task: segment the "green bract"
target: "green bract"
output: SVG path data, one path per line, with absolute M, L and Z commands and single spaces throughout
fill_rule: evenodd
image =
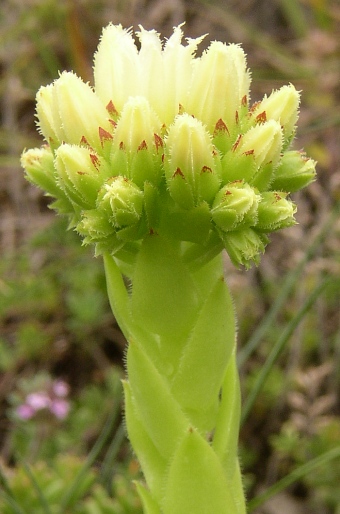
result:
M 53 206 L 58 210 L 69 215 L 72 223 L 84 237 L 86 242 L 96 244 L 98 254 L 105 248 L 119 258 L 132 251 L 131 240 L 135 252 L 144 237 L 151 232 L 194 242 L 202 241 L 200 230 L 201 218 L 204 218 L 204 238 L 216 246 L 216 236 L 226 249 L 235 264 L 248 266 L 258 260 L 267 239 L 261 235 L 293 224 L 295 209 L 287 194 L 306 186 L 315 177 L 315 163 L 300 153 L 288 150 L 298 117 L 299 95 L 293 85 L 284 86 L 253 106 L 249 105 L 250 74 L 247 69 L 245 55 L 240 46 L 213 42 L 200 58 L 194 55 L 201 38 L 182 44 L 182 30 L 178 26 L 163 47 L 157 32 L 141 30 L 137 33 L 142 48 L 138 51 L 131 34 L 120 26 L 109 25 L 104 31 L 95 59 L 95 87 L 91 88 L 74 74 L 64 72 L 53 84 L 41 88 L 37 95 L 38 126 L 51 150 L 29 150 L 22 155 L 22 163 L 30 180 L 58 200 Z M 130 181 L 124 193 L 125 201 L 113 211 L 103 208 L 103 199 L 112 188 L 112 178 L 119 176 Z M 108 233 L 117 235 L 123 226 L 139 223 L 139 230 L 126 231 L 123 245 L 114 237 L 103 247 L 103 233 L 98 224 Z M 249 232 L 262 243 L 249 252 L 248 243 L 243 250 L 241 241 L 249 240 Z M 237 255 L 230 248 L 234 246 L 235 236 L 240 245 Z M 279 197 L 285 201 L 268 203 L 268 197 Z M 98 208 L 100 221 L 91 211 Z M 228 200 L 225 194 L 233 192 Z

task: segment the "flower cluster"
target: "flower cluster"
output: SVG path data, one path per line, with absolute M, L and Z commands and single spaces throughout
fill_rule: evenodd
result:
M 225 248 L 235 265 L 257 263 L 271 232 L 294 224 L 295 206 L 287 195 L 309 184 L 315 178 L 315 163 L 301 152 L 289 149 L 298 117 L 299 95 L 293 85 L 284 86 L 254 105 L 249 104 L 250 76 L 242 48 L 238 45 L 213 41 L 201 57 L 196 57 L 196 50 L 203 37 L 182 42 L 183 35 L 181 27 L 176 28 L 164 45 L 156 32 L 142 29 L 136 33 L 141 44 L 138 51 L 131 32 L 119 26 L 110 25 L 104 29 L 94 63 L 94 89 L 71 72 L 65 72 L 52 84 L 41 88 L 37 95 L 38 126 L 47 143 L 44 147 L 23 152 L 22 160 L 28 179 L 57 200 L 51 206 L 69 216 L 71 224 L 84 237 L 84 243 L 95 243 L 97 252 L 109 251 L 122 261 L 135 252 L 146 234 L 157 232 L 168 237 L 201 245 L 209 251 L 212 244 Z
M 69 391 L 68 385 L 62 380 L 55 380 L 47 390 L 39 390 L 26 395 L 25 402 L 19 405 L 16 410 L 16 413 L 19 418 L 23 420 L 29 420 L 41 412 L 50 412 L 57 419 L 62 420 L 66 418 L 68 414 L 70 406 L 67 398 Z

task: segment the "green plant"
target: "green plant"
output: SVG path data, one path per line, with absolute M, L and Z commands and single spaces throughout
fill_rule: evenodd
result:
M 142 465 L 148 488 L 139 483 L 138 490 L 146 512 L 220 512 L 245 510 L 237 456 L 238 424 L 240 405 L 235 357 L 235 326 L 232 304 L 223 277 L 221 250 L 226 247 L 233 264 L 249 266 L 257 262 L 268 241 L 268 233 L 294 224 L 295 205 L 289 199 L 288 192 L 297 191 L 314 179 L 314 162 L 301 153 L 289 149 L 297 117 L 299 96 L 293 86 L 283 87 L 253 107 L 248 106 L 249 78 L 242 49 L 234 45 L 212 44 L 200 59 L 192 57 L 199 41 L 190 40 L 186 48 L 181 43 L 182 32 L 178 27 L 163 50 L 155 32 L 140 31 L 141 49 L 138 53 L 130 34 L 119 27 L 110 26 L 104 32 L 95 63 L 96 93 L 73 74 L 65 73 L 53 84 L 39 90 L 37 108 L 41 130 L 49 146 L 24 152 L 22 161 L 29 179 L 57 199 L 52 206 L 69 217 L 71 225 L 104 256 L 109 298 L 116 317 L 129 342 L 127 357 L 128 381 L 124 382 L 126 418 L 129 436 Z M 256 395 L 292 330 L 293 322 L 274 348 L 255 390 Z M 320 292 L 318 287 L 294 322 L 298 323 Z M 142 82 L 137 86 L 129 79 L 138 70 Z M 213 350 L 206 343 L 210 336 L 214 343 Z M 88 104 L 91 108 L 91 118 L 86 117 Z M 228 101 L 221 83 L 229 90 Z M 211 89 L 217 94 L 209 96 Z

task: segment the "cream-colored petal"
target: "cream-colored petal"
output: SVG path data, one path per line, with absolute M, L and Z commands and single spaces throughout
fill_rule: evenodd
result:
M 120 25 L 114 25 L 110 24 L 103 30 L 101 40 L 94 58 L 94 71 L 95 89 L 96 93 L 106 106 L 111 100 L 118 112 L 120 112 L 129 96 L 135 95 L 139 89 L 140 85 L 138 68 L 139 70 L 138 51 L 130 30 L 126 30 Z

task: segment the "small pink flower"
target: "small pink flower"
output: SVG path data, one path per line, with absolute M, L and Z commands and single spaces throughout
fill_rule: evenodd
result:
M 27 420 L 31 419 L 34 415 L 36 411 L 33 408 L 33 407 L 27 404 L 21 404 L 23 405 L 19 405 L 16 410 L 16 414 L 23 420 Z
M 26 396 L 26 403 L 30 406 L 36 411 L 41 410 L 45 408 L 49 408 L 51 401 L 50 397 L 44 392 L 35 392 L 37 393 L 32 393 Z
M 69 411 L 70 406 L 68 402 L 64 400 L 60 399 L 56 399 L 51 402 L 51 403 L 49 407 L 50 412 L 54 414 L 57 418 L 61 420 L 65 419 Z
M 69 387 L 67 383 L 65 381 L 61 380 L 55 380 L 53 383 L 53 388 L 52 388 L 55 395 L 59 397 L 65 397 L 68 395 L 69 391 Z

